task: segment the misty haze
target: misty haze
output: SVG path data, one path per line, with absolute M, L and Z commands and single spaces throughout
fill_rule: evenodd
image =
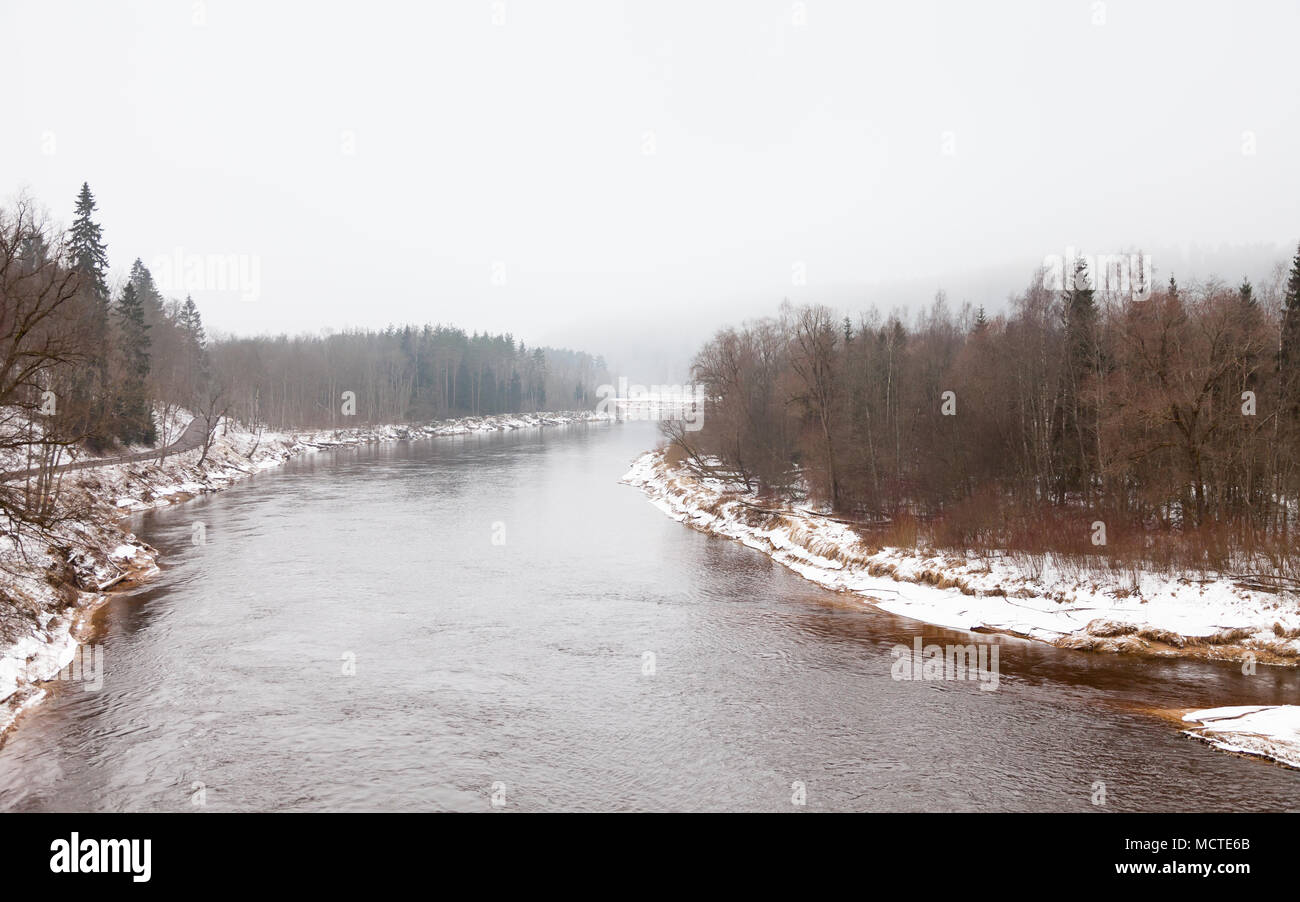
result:
M 0 125 L 0 802 L 15 835 L 35 830 L 19 811 L 68 814 L 25 866 L 49 876 L 114 873 L 147 883 L 212 841 L 200 813 L 238 813 L 231 834 L 275 837 L 258 814 L 384 812 L 1285 812 L 1300 800 L 1300 106 L 1294 71 L 1295 3 L 491 2 L 426 4 L 13 1 L 0 8 L 8 71 L 20 73 Z M 1113 874 L 1127 860 L 1198 869 L 1251 845 L 1164 847 L 1126 820 L 1087 865 Z M 372 850 L 389 821 L 349 833 Z M 1225 828 L 1196 821 L 1185 835 L 1220 836 Z M 99 812 L 154 820 L 90 821 Z

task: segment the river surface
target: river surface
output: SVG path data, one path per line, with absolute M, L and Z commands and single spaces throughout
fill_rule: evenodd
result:
M 21 720 L 0 752 L 0 809 L 9 810 L 536 810 L 1295 810 L 1300 808 L 1300 772 L 1229 755 L 1187 738 L 1151 709 L 1297 701 L 1300 673 L 1267 668 L 1245 677 L 1236 665 L 1096 656 L 1008 638 L 978 637 L 999 643 L 1000 688 L 983 692 L 977 682 L 896 681 L 891 675 L 895 644 L 971 642 L 972 638 L 873 610 L 804 581 L 753 550 L 674 523 L 618 478 L 657 435 L 650 424 L 592 425 L 413 441 L 312 455 L 254 477 L 218 494 L 134 517 L 133 529 L 163 552 L 164 573 L 142 589 L 116 596 L 96 614 L 94 640 L 105 656 L 101 689 L 64 680 Z M 203 523 L 207 544 L 193 543 L 195 522 Z

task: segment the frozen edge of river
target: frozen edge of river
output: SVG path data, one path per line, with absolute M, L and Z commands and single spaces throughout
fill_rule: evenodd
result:
M 708 533 L 732 538 L 763 552 L 808 579 L 833 590 L 852 592 L 885 610 L 945 628 L 1006 633 L 1070 648 L 1168 656 L 1203 656 L 1235 661 L 1253 653 L 1259 661 L 1293 665 L 1300 661 L 1300 639 L 1276 636 L 1275 623 L 1283 632 L 1300 630 L 1300 608 L 1289 598 L 1239 588 L 1226 579 L 1205 583 L 1144 573 L 1136 590 L 1106 583 L 1095 574 L 1068 575 L 1049 561 L 1038 578 L 1024 574 L 1011 557 L 1001 554 L 985 556 L 885 547 L 873 550 L 863 545 L 859 534 L 843 522 L 793 507 L 761 507 L 757 496 L 737 493 L 667 464 L 661 450 L 640 455 L 622 481 L 639 488 L 668 516 Z
M 1184 722 L 1200 724 L 1183 732 L 1188 735 L 1226 751 L 1250 756 L 1267 758 L 1292 768 L 1300 769 L 1300 705 L 1253 705 L 1214 708 L 1188 712 L 1183 718 Z
M 1300 621 L 1296 603 L 1238 587 L 1225 579 L 1206 584 L 1145 573 L 1135 591 L 1100 583 L 1093 574 L 1071 579 L 1048 563 L 1038 579 L 1027 577 L 1007 556 L 977 557 L 894 548 L 867 549 L 850 525 L 793 507 L 759 508 L 759 499 L 669 465 L 662 449 L 639 455 L 621 481 L 640 489 L 656 507 L 675 520 L 709 534 L 737 540 L 823 587 L 856 595 L 883 610 L 943 628 L 1008 634 L 1073 649 L 1165 657 L 1192 656 L 1222 660 L 1242 660 L 1253 654 L 1259 662 L 1294 666 L 1300 656 L 1300 640 L 1277 635 L 1274 624 L 1293 634 Z M 1203 720 L 1202 727 L 1184 731 L 1222 749 L 1265 757 L 1300 768 L 1300 705 L 1205 709 L 1186 715 L 1186 721 Z
M 28 540 L 20 548 L 10 536 L 0 537 L 0 561 L 12 607 L 24 609 L 25 632 L 0 649 L 0 744 L 19 716 L 47 694 L 40 684 L 55 679 L 74 660 L 83 630 L 93 612 L 108 599 L 113 586 L 135 587 L 157 573 L 158 552 L 121 527 L 123 516 L 186 501 L 196 496 L 215 492 L 256 473 L 274 468 L 298 456 L 324 450 L 429 437 L 452 436 L 609 421 L 613 416 L 591 410 L 458 418 L 421 425 L 386 425 L 350 428 L 255 433 L 228 421 L 222 424 L 203 464 L 199 465 L 200 450 L 187 451 L 156 462 L 137 462 L 69 472 L 64 478 L 61 506 L 87 505 L 88 516 L 62 524 L 47 541 Z

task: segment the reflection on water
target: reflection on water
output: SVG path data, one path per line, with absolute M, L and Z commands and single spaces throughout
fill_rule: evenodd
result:
M 0 808 L 24 810 L 188 810 L 330 810 L 487 810 L 496 796 L 507 810 L 792 810 L 792 783 L 804 784 L 808 810 L 1090 810 L 1093 782 L 1105 782 L 1108 810 L 1227 810 L 1300 808 L 1300 773 L 1233 757 L 1187 739 L 1146 709 L 1296 700 L 1297 673 L 1267 669 L 1249 678 L 1230 665 L 1101 657 L 998 637 L 1001 677 L 998 692 L 980 691 L 978 682 L 895 682 L 891 649 L 918 636 L 944 645 L 973 639 L 871 610 L 811 585 L 747 548 L 696 533 L 668 519 L 617 479 L 656 433 L 647 423 L 426 440 L 314 456 L 258 476 L 216 496 L 140 516 L 140 535 L 163 551 L 167 570 L 149 587 L 111 600 L 98 617 L 106 671 L 100 692 L 65 683 L 23 720 L 0 753 Z M 195 521 L 205 523 L 208 545 L 190 544 Z

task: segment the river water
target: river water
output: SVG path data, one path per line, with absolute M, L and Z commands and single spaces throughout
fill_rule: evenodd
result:
M 312 455 L 253 477 L 219 494 L 135 517 L 133 529 L 163 552 L 164 574 L 144 588 L 115 597 L 97 613 L 94 640 L 105 656 L 101 689 L 64 681 L 22 719 L 0 752 L 0 809 L 11 810 L 679 810 L 794 810 L 800 783 L 806 810 L 1239 810 L 1300 808 L 1300 772 L 1235 757 L 1186 738 L 1151 709 L 1297 701 L 1300 674 L 1267 668 L 1245 677 L 1235 665 L 1098 656 L 999 637 L 1000 687 L 984 692 L 976 682 L 895 681 L 891 649 L 899 643 L 966 643 L 973 639 L 870 609 L 804 581 L 758 553 L 672 522 L 619 479 L 633 457 L 657 438 L 651 424 L 584 426 L 423 440 Z M 193 543 L 195 522 L 203 523 L 207 544 Z

